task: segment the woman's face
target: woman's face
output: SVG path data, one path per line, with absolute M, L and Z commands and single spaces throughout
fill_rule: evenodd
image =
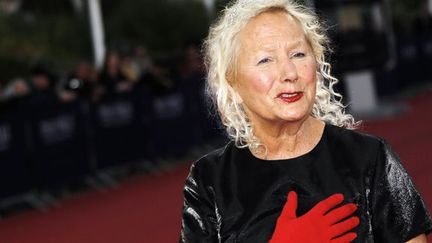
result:
M 300 121 L 308 117 L 314 104 L 316 88 L 316 76 L 317 64 L 312 51 L 299 24 L 290 16 L 283 12 L 267 12 L 259 15 L 251 20 L 239 34 L 240 48 L 235 73 L 231 83 L 240 96 L 247 114 L 252 123 L 262 119 L 273 122 L 287 122 Z

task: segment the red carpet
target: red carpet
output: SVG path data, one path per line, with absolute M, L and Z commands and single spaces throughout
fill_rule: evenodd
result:
M 178 242 L 180 223 L 180 213 L 182 202 L 182 184 L 189 168 L 188 164 L 177 169 L 175 172 L 167 173 L 161 176 L 150 176 L 133 178 L 121 184 L 118 188 L 100 192 L 90 192 L 75 199 L 70 199 L 62 202 L 60 207 L 53 209 L 46 213 L 33 211 L 20 214 L 0 221 L 0 243 L 139 243 Z
M 432 92 L 426 92 L 416 96 L 416 97 L 407 101 L 409 105 L 410 109 L 407 113 L 397 117 L 389 119 L 374 121 L 364 124 L 364 129 L 370 133 L 387 139 L 399 155 L 409 173 L 413 178 L 416 185 L 425 200 L 430 211 L 432 210 L 432 120 Z M 429 238 L 432 243 L 432 236 Z
M 34 211 L 25 212 L 0 220 L 0 243 L 146 243 L 163 243 L 178 242 L 178 238 L 180 226 L 180 212 L 182 201 L 182 188 L 189 166 L 184 165 L 171 172 L 156 176 L 142 176 L 129 179 L 115 189 L 109 189 L 103 192 L 88 192 L 76 198 L 68 199 L 62 202 L 60 207 L 52 209 L 45 213 Z M 411 108 L 408 112 L 394 118 L 365 123 L 363 129 L 373 134 L 386 138 L 399 154 L 422 194 L 429 208 L 432 209 L 432 119 L 431 109 L 432 105 L 432 91 L 418 95 L 407 101 Z M 432 243 L 432 235 L 428 239 Z

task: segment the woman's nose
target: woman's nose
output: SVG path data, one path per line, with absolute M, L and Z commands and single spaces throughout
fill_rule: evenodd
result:
M 298 77 L 298 75 L 297 68 L 292 59 L 287 58 L 287 60 L 284 60 L 281 64 L 281 68 L 280 66 L 281 72 L 281 81 L 284 82 L 293 82 L 297 81 Z

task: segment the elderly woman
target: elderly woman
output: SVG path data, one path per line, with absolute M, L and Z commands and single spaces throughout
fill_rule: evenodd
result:
M 208 88 L 231 141 L 225 146 L 203 157 L 193 164 L 185 183 L 181 242 L 373 242 L 426 242 L 425 234 L 431 230 L 432 222 L 425 205 L 395 153 L 384 140 L 355 131 L 356 123 L 351 115 L 345 113 L 340 96 L 332 88 L 338 81 L 330 73 L 330 65 L 325 59 L 327 39 L 318 20 L 314 14 L 293 2 L 285 0 L 238 0 L 231 4 L 211 29 L 205 44 L 206 63 L 208 70 Z

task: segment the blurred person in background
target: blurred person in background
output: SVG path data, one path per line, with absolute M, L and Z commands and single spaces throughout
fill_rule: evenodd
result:
M 431 36 L 432 34 L 432 18 L 431 13 L 430 13 L 428 4 L 429 4 L 427 0 L 424 0 L 421 5 L 420 9 L 415 22 L 415 32 L 421 35 L 427 35 Z
M 189 44 L 184 50 L 184 55 L 182 59 L 177 68 L 177 72 L 178 86 L 183 89 L 184 89 L 187 94 L 186 98 L 190 100 L 190 102 L 197 104 L 200 103 L 203 98 L 205 82 L 205 71 L 203 61 L 199 52 L 198 47 L 194 44 Z
M 66 79 L 65 87 L 63 87 L 67 90 L 70 90 L 78 93 L 82 93 L 84 91 L 84 87 L 87 82 L 88 84 L 88 79 L 90 68 L 89 64 L 85 61 L 79 61 L 75 66 L 71 72 Z
M 95 67 L 90 67 L 89 73 L 88 76 L 88 90 L 83 93 L 86 94 L 91 95 L 87 97 L 91 102 L 96 102 L 100 100 L 103 96 L 104 92 L 104 88 L 103 87 L 99 82 L 100 78 L 99 77 L 100 73 L 98 71 Z
M 148 87 L 155 96 L 162 96 L 173 91 L 176 85 L 176 84 L 173 78 L 172 72 L 172 68 L 168 65 L 157 64 L 152 62 L 151 66 L 149 66 L 147 70 L 141 74 L 141 76 L 138 82 L 140 87 L 144 86 Z
M 136 66 L 138 67 L 140 76 L 143 76 L 147 72 L 153 67 L 153 61 L 147 49 L 143 46 L 138 46 L 134 48 L 134 61 Z
M 27 96 L 30 92 L 30 88 L 28 84 L 24 78 L 18 77 L 17 77 L 8 82 L 5 88 L 4 89 L 3 96 L 3 100 L 7 100 L 12 99 L 19 98 Z
M 14 109 L 19 107 L 23 107 L 27 104 L 29 95 L 30 95 L 30 87 L 28 83 L 25 79 L 20 77 L 16 77 L 11 80 L 7 83 L 6 84 L 3 91 L 2 95 L 0 89 L 0 109 L 14 107 Z
M 98 83 L 98 79 L 99 79 L 97 70 L 92 67 L 85 61 L 80 61 L 73 70 L 68 76 L 66 80 L 65 89 L 71 91 L 77 95 L 81 98 L 85 100 L 93 102 L 99 99 L 101 92 L 101 88 Z
M 179 72 L 180 79 L 200 79 L 204 77 L 205 75 L 205 71 L 202 58 L 201 58 L 199 50 L 197 46 L 193 44 L 188 44 L 184 51 L 184 55 L 183 60 L 180 64 L 178 74 Z
M 57 93 L 55 91 L 55 83 L 56 81 L 54 75 L 48 71 L 45 67 L 37 66 L 32 69 L 30 77 L 30 81 L 31 93 L 29 101 L 31 105 L 40 106 L 51 104 L 55 103 L 58 99 Z
M 57 84 L 58 81 L 54 74 L 46 68 L 42 66 L 37 66 L 32 69 L 30 79 L 30 84 L 31 90 L 29 100 L 30 105 L 43 107 L 42 106 L 54 104 L 57 102 L 70 102 L 76 100 L 76 95 L 72 92 L 68 90 L 58 89 Z
M 191 130 L 192 132 L 191 136 L 197 139 L 195 141 L 206 140 L 210 140 L 209 134 L 215 127 L 213 121 L 208 119 L 208 115 L 206 107 L 205 86 L 205 75 L 206 75 L 203 61 L 198 46 L 192 43 L 185 46 L 182 60 L 177 68 L 178 86 L 184 95 L 185 103 L 185 111 L 190 119 L 196 120 L 194 126 L 200 125 L 199 129 L 195 128 Z
M 121 61 L 120 70 L 124 75 L 128 83 L 133 86 L 138 80 L 140 75 L 140 70 L 141 72 L 139 65 L 135 60 L 133 54 L 129 53 L 126 53 L 122 56 Z
M 149 94 L 151 86 L 152 78 L 153 80 L 155 75 L 151 74 L 153 67 L 154 69 L 154 64 L 152 58 L 145 47 L 141 46 L 138 46 L 133 49 L 133 65 L 137 68 L 139 77 L 138 77 L 136 85 L 136 90 L 142 94 L 149 96 Z
M 180 242 L 269 242 L 273 243 L 304 242 L 426 242 L 425 234 L 432 229 L 432 220 L 421 197 L 399 159 L 390 146 L 383 139 L 355 131 L 358 124 L 350 114 L 345 113 L 341 96 L 332 89 L 338 80 L 330 74 L 330 64 L 325 60 L 328 49 L 328 39 L 316 15 L 293 1 L 281 0 L 238 0 L 233 2 L 211 28 L 205 44 L 208 89 L 230 140 L 227 145 L 206 155 L 193 164 L 185 182 L 183 212 Z
M 102 71 L 99 76 L 100 80 L 100 84 L 104 87 L 106 95 L 111 96 L 115 94 L 130 90 L 130 86 L 127 81 L 125 75 L 122 73 L 120 63 L 120 55 L 116 52 L 111 52 L 107 54 L 105 62 Z

